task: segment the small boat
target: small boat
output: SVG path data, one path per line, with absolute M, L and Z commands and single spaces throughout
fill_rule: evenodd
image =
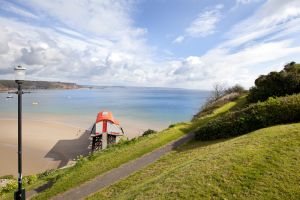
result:
M 38 102 L 32 102 L 32 105 L 38 105 Z
M 13 96 L 12 95 L 8 95 L 8 96 L 5 97 L 7 98 L 13 98 Z

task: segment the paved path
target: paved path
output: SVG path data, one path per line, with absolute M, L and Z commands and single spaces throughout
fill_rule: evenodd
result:
M 119 167 L 112 170 L 102 175 L 98 176 L 92 180 L 85 183 L 77 187 L 71 189 L 51 199 L 58 200 L 75 200 L 82 199 L 120 180 L 121 179 L 125 178 L 130 175 L 148 165 L 154 162 L 159 158 L 167 153 L 171 151 L 175 148 L 190 140 L 194 135 L 192 132 L 174 141 L 139 158 L 124 164 Z

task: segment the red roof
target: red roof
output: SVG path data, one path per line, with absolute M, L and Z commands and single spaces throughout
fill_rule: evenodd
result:
M 114 118 L 111 112 L 107 111 L 102 111 L 104 112 L 99 112 L 97 116 L 96 123 L 100 122 L 101 121 L 110 121 L 115 124 L 119 125 L 119 122 L 116 120 Z

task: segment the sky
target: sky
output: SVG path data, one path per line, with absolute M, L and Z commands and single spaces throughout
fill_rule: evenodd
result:
M 254 85 L 254 80 L 261 74 L 281 70 L 285 64 L 292 61 L 300 62 L 300 0 L 139 0 L 53 0 L 49 1 L 31 0 L 0 0 L 0 79 L 14 79 L 13 68 L 18 65 L 26 67 L 27 80 L 40 80 L 74 82 L 80 84 L 103 85 L 161 87 L 170 87 L 209 90 L 215 84 L 220 84 L 228 87 L 237 84 L 248 88 Z

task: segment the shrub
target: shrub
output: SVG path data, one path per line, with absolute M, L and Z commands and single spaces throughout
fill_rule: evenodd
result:
M 41 179 L 53 174 L 55 171 L 54 169 L 49 169 L 51 170 L 47 170 L 39 174 L 38 173 L 38 178 Z
M 247 92 L 246 91 L 241 85 L 237 84 L 233 86 L 226 89 L 224 93 L 227 94 L 237 93 L 240 94 Z
M 1 193 L 5 193 L 13 191 L 17 189 L 18 188 L 18 184 L 16 180 L 11 180 L 4 188 L 3 186 Z
M 253 102 L 252 103 L 260 101 L 264 101 L 270 97 L 277 97 L 282 96 L 289 95 L 300 92 L 300 71 L 299 66 L 294 62 L 290 62 L 292 63 L 287 64 L 282 71 L 278 72 L 271 72 L 267 75 L 262 75 L 258 78 L 255 81 L 255 86 L 250 89 L 249 92 L 250 92 L 247 98 L 249 102 Z
M 176 124 L 170 124 L 168 128 L 172 128 L 176 126 Z
M 197 140 L 212 140 L 216 139 L 227 138 L 244 134 L 255 130 L 273 125 L 280 124 L 296 122 L 300 122 L 300 94 L 277 98 L 270 98 L 266 101 L 253 104 L 241 110 L 235 112 L 231 112 L 224 115 L 211 121 L 197 130 L 195 136 Z
M 89 159 L 83 156 L 84 155 L 80 155 L 76 157 L 76 162 L 75 166 L 79 167 L 83 165 L 83 164 Z
M 143 136 L 144 136 L 156 133 L 157 132 L 151 129 L 146 130 L 142 135 Z
M 29 185 L 37 181 L 37 176 L 35 175 L 28 175 L 30 176 L 25 176 L 24 179 L 23 177 L 24 183 L 30 184 Z

